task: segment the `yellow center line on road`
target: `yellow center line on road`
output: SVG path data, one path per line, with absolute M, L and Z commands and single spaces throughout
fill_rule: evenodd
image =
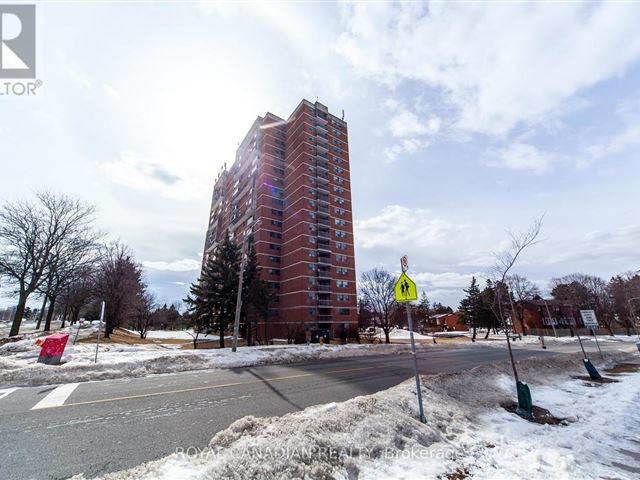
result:
M 217 389 L 230 387 L 268 382 L 291 379 L 314 376 L 319 373 L 325 374 L 338 373 L 343 373 L 375 369 L 380 369 L 380 366 L 372 366 L 368 367 L 363 367 L 316 372 L 277 377 L 247 382 L 239 382 L 190 388 L 134 395 L 95 400 L 71 403 L 46 407 L 42 407 L 38 410 L 44 410 L 54 408 L 70 407 L 119 401 L 157 396 L 183 393 L 196 391 Z

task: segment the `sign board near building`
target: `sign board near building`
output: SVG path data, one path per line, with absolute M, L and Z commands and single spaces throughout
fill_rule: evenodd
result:
M 598 329 L 598 323 L 595 312 L 592 310 L 581 310 L 580 312 L 584 326 L 590 329 Z

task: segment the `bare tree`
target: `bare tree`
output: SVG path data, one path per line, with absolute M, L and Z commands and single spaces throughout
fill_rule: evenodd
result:
M 361 276 L 360 291 L 363 299 L 374 314 L 376 324 L 381 328 L 385 334 L 385 339 L 386 343 L 390 343 L 389 333 L 392 327 L 391 321 L 396 304 L 394 291 L 395 279 L 390 273 L 383 269 L 375 268 L 367 272 L 363 272 Z
M 156 300 L 153 294 L 145 290 L 140 292 L 138 297 L 132 324 L 133 329 L 139 333 L 141 339 L 145 339 L 150 326 L 153 324 L 154 317 L 153 316 Z
M 543 217 L 534 220 L 533 224 L 524 232 L 520 233 L 508 232 L 510 239 L 510 244 L 508 248 L 501 253 L 496 254 L 496 265 L 491 269 L 491 273 L 494 279 L 495 298 L 492 308 L 494 314 L 504 329 L 507 341 L 508 350 L 513 369 L 516 382 L 519 381 L 518 375 L 514 359 L 509 336 L 509 331 L 506 320 L 508 311 L 511 310 L 512 318 L 514 314 L 513 302 L 509 293 L 506 280 L 509 273 L 516 264 L 523 252 L 528 248 L 536 244 L 541 230 Z
M 128 247 L 116 242 L 106 246 L 101 256 L 99 271 L 96 280 L 96 297 L 105 302 L 105 338 L 109 338 L 114 329 L 122 324 L 127 324 L 129 319 L 135 314 L 139 297 L 144 289 L 142 278 L 142 268 L 135 261 Z
M 0 211 L 0 272 L 15 288 L 18 299 L 18 303 L 9 336 L 18 335 L 28 297 L 39 289 L 47 278 L 49 268 L 56 259 L 62 245 L 86 231 L 94 220 L 95 207 L 79 200 L 65 195 L 59 195 L 48 192 L 36 193 L 36 202 L 22 201 L 6 202 Z

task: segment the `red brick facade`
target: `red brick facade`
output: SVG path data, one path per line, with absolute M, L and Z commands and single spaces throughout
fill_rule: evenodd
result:
M 205 247 L 205 260 L 227 231 L 239 243 L 253 230 L 253 242 L 264 279 L 272 283 L 277 299 L 268 321 L 270 337 L 283 337 L 308 328 L 321 328 L 331 330 L 333 336 L 339 336 L 343 328 L 357 328 L 355 266 L 347 123 L 330 114 L 324 105 L 303 100 L 286 121 L 270 113 L 257 118 L 237 151 L 235 163 L 228 169 L 224 168 L 215 183 Z M 259 323 L 258 332 L 263 332 L 263 325 Z

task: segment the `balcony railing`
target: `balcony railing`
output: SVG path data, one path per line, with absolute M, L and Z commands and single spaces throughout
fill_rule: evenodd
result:
M 330 224 L 329 220 L 325 218 L 317 218 L 317 222 L 320 226 L 321 225 L 329 226 Z
M 331 260 L 330 257 L 318 257 L 318 263 L 325 264 L 331 264 Z
M 329 285 L 317 285 L 317 288 L 319 292 L 330 292 L 331 290 L 331 286 Z
M 318 300 L 318 305 L 321 306 L 326 306 L 331 307 L 332 303 L 331 300 Z

